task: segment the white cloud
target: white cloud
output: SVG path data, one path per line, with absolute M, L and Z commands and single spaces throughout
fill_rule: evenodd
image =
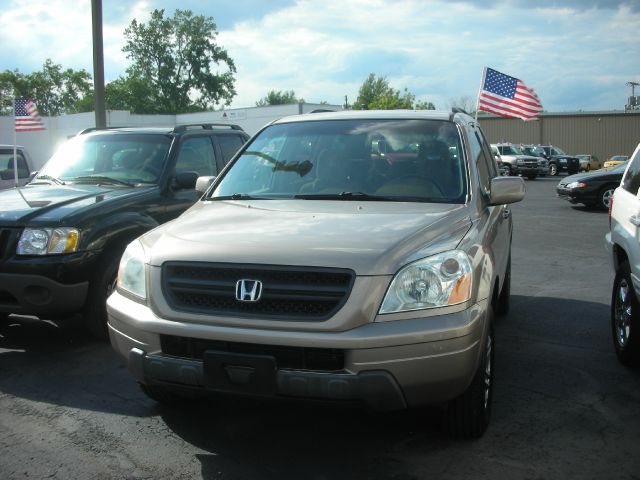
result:
M 263 15 L 253 15 L 220 32 L 218 43 L 227 50 L 237 67 L 235 106 L 252 106 L 270 90 L 291 90 L 308 101 L 324 101 L 341 104 L 347 94 L 351 102 L 369 73 L 386 76 L 395 89 L 408 88 L 418 99 L 432 101 L 439 107 L 447 107 L 450 99 L 477 95 L 482 67 L 490 66 L 521 79 L 537 90 L 547 110 L 620 108 L 626 95 L 624 82 L 640 79 L 640 44 L 637 39 L 640 11 L 630 3 L 598 1 L 599 9 L 580 2 L 541 1 L 533 5 L 519 0 L 450 2 L 445 0 L 299 0 L 295 3 L 277 2 L 271 11 Z M 66 67 L 92 69 L 91 9 L 89 1 L 55 0 L 10 1 L 4 6 L 0 18 L 3 28 L 0 32 L 0 70 L 17 68 L 25 73 L 38 70 L 47 57 Z M 168 14 L 184 4 L 167 0 L 142 0 L 132 3 L 122 0 L 103 1 L 105 69 L 107 81 L 123 75 L 129 63 L 121 49 L 125 42 L 123 32 L 133 18 L 146 22 L 152 9 L 165 7 Z M 212 15 L 219 25 L 225 14 L 225 6 L 219 2 L 190 2 L 195 14 Z

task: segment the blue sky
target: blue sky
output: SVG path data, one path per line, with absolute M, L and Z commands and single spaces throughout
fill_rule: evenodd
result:
M 449 108 L 453 100 L 464 98 L 474 104 L 484 65 L 520 79 L 528 86 L 536 90 L 547 112 L 621 110 L 632 90 L 625 83 L 640 80 L 640 0 L 537 0 L 502 0 L 451 1 L 441 0 L 180 0 L 103 0 L 105 75 L 107 82 L 124 74 L 129 63 L 121 49 L 124 44 L 123 31 L 133 18 L 145 22 L 153 8 L 164 8 L 168 17 L 178 8 L 214 18 L 218 28 L 218 44 L 226 49 L 237 65 L 236 95 L 231 107 L 250 107 L 270 90 L 292 90 L 307 101 L 342 104 L 346 95 L 353 102 L 360 86 L 370 73 L 385 77 L 395 89 L 408 89 L 419 100 L 431 101 L 439 108 Z M 0 70 L 39 71 L 47 57 L 66 68 L 92 70 L 91 0 L 0 0 Z

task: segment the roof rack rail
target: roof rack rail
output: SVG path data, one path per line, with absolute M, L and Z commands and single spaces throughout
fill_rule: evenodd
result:
M 178 125 L 174 127 L 173 132 L 176 133 L 183 132 L 189 129 L 195 128 L 199 128 L 207 130 L 211 130 L 215 127 L 227 127 L 233 130 L 239 130 L 244 131 L 240 126 L 235 124 L 221 123 L 202 123 L 198 124 L 190 124 Z
M 105 127 L 88 127 L 81 130 L 76 134 L 77 136 L 81 135 L 95 131 L 106 130 L 115 129 L 126 128 L 128 127 L 116 126 L 109 126 Z
M 335 110 L 327 109 L 315 109 L 309 112 L 310 113 L 319 113 L 332 112 L 336 112 Z

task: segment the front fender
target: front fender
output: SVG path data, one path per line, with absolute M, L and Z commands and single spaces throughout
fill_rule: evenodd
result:
M 160 225 L 156 220 L 149 216 L 138 212 L 123 212 L 102 219 L 93 225 L 87 232 L 82 232 L 85 236 L 82 240 L 87 250 L 102 250 L 108 245 L 114 242 L 123 243 L 127 243 L 146 232 Z

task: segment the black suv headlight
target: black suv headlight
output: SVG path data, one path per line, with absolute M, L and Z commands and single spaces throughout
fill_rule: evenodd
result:
M 76 251 L 78 247 L 79 235 L 78 228 L 60 227 L 58 228 L 25 228 L 20 236 L 16 251 L 17 255 L 47 255 L 71 253 Z

